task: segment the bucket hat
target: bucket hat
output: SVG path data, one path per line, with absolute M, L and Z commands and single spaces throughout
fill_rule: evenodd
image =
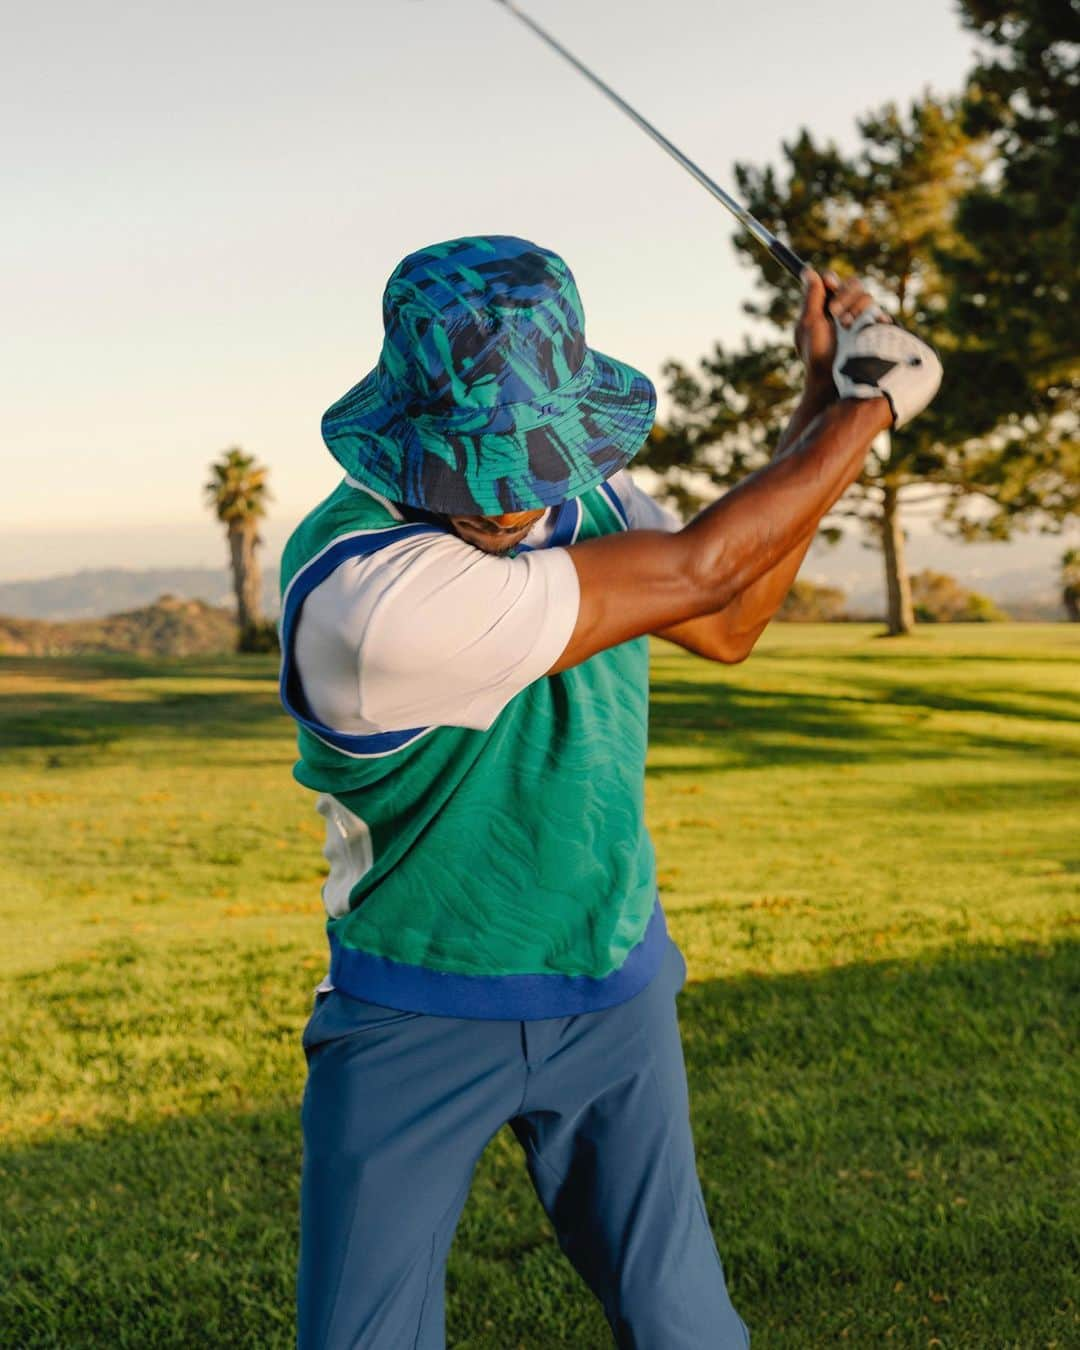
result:
M 654 419 L 657 393 L 643 373 L 587 347 L 581 301 L 570 269 L 558 255 L 522 238 L 495 235 L 466 237 L 436 244 L 407 255 L 392 272 L 383 295 L 384 340 L 378 366 L 323 414 L 322 433 L 328 449 L 353 478 L 395 502 L 445 515 L 497 515 L 551 506 L 589 491 L 625 465 L 644 443 Z

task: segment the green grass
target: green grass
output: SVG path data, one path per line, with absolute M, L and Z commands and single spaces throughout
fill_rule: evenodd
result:
M 669 922 L 691 969 L 680 1003 L 700 1172 L 734 1298 L 760 1346 L 1065 1347 L 1080 1343 L 1078 1102 L 1080 629 L 999 625 L 933 629 L 891 644 L 859 626 L 773 628 L 745 666 L 716 668 L 658 646 L 647 792 Z M 0 887 L 3 1056 L 0 1081 L 0 1344 L 21 1347 L 286 1347 L 292 1344 L 303 1059 L 298 1039 L 326 958 L 319 901 L 321 829 L 308 794 L 291 782 L 292 740 L 266 659 L 155 663 L 118 659 L 0 660 Z M 558 1250 L 507 1130 L 486 1151 L 450 1257 L 448 1343 L 473 1350 L 599 1350 L 610 1343 L 599 1311 Z

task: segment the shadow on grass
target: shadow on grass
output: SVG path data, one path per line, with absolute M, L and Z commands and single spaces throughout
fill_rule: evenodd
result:
M 259 737 L 288 731 L 290 724 L 278 700 L 276 659 L 261 656 L 166 660 L 107 655 L 75 658 L 0 658 L 0 677 L 15 676 L 24 684 L 0 695 L 0 749 L 100 749 L 134 738 L 191 738 L 196 730 L 204 737 L 234 739 Z M 236 681 L 236 689 L 184 688 L 184 681 L 221 682 Z M 94 686 L 101 681 L 115 682 L 107 690 Z M 33 686 L 36 678 L 43 680 L 40 689 Z
M 1077 1197 L 1067 1178 L 1076 1161 L 1077 1086 L 1070 1006 L 1080 980 L 1080 944 L 1006 951 L 966 949 L 915 963 L 887 962 L 807 975 L 756 976 L 686 987 L 679 1000 L 700 1172 L 735 1300 L 761 1346 L 877 1345 L 1020 1346 L 1075 1343 Z M 162 1119 L 85 1135 L 61 1135 L 1 1155 L 6 1214 L 0 1238 L 0 1319 L 7 1343 L 20 1346 L 291 1346 L 300 1146 L 298 1103 L 277 1101 L 256 1112 Z M 516 1147 L 503 1130 L 484 1155 L 450 1259 L 448 1343 L 487 1350 L 579 1350 L 608 1344 L 598 1309 L 566 1264 L 532 1195 Z
M 264 736 L 289 730 L 289 722 L 279 703 L 275 687 L 266 690 L 217 693 L 198 691 L 190 694 L 149 690 L 140 696 L 114 700 L 63 693 L 35 694 L 31 700 L 17 695 L 0 695 L 0 748 L 20 749 L 103 748 L 132 738 L 191 739 L 195 732 L 204 737 L 235 739 Z
M 932 683 L 908 684 L 897 682 L 882 683 L 874 680 L 875 695 L 866 698 L 866 702 L 883 702 L 902 707 L 918 707 L 943 711 L 969 712 L 1042 721 L 1058 721 L 1076 723 L 1080 718 L 1080 695 L 1044 689 L 1024 691 L 1019 697 L 1029 699 L 1029 707 L 1017 702 L 1017 693 L 1013 689 L 984 686 L 982 696 L 971 696 L 934 687 Z
M 1080 644 L 1080 630 L 1074 635 L 1069 624 L 1053 625 L 1052 638 L 1038 630 L 1030 647 L 1023 644 L 1028 626 L 1017 624 L 1007 630 L 1013 645 L 1005 651 L 981 645 L 974 650 L 966 650 L 954 645 L 906 647 L 904 639 L 880 641 L 888 636 L 883 630 L 872 635 L 872 642 L 862 647 L 852 646 L 840 653 L 823 646 L 816 650 L 795 643 L 773 642 L 762 654 L 769 659 L 795 660 L 800 661 L 841 659 L 845 662 L 876 665 L 886 658 L 891 668 L 907 667 L 920 670 L 948 663 L 987 665 L 1014 664 L 1027 667 L 1032 664 L 1075 665 Z M 948 639 L 958 635 L 938 628 L 921 631 L 919 637 L 935 635 Z M 785 627 L 774 624 L 770 631 L 774 636 Z
M 117 653 L 88 653 L 76 656 L 40 657 L 0 655 L 0 678 L 8 674 L 27 677 L 40 676 L 55 680 L 147 678 L 236 680 L 243 681 L 265 678 L 272 681 L 277 678 L 278 662 L 276 655 L 258 654 L 226 654 L 214 657 L 204 656 L 184 658 L 146 657 Z
M 897 757 L 905 760 L 954 757 L 959 751 L 1020 753 L 1037 749 L 1041 755 L 1061 755 L 1047 735 L 1026 735 L 1025 721 L 1074 722 L 1063 712 L 1048 713 L 1002 703 L 901 686 L 871 686 L 865 695 L 777 691 L 702 680 L 653 681 L 650 717 L 650 745 L 715 748 L 745 765 L 880 762 L 894 743 Z M 945 729 L 935 726 L 922 736 L 912 724 L 927 721 L 939 710 L 992 715 L 1017 721 L 1007 734 L 991 734 L 975 726 Z M 890 720 L 881 716 L 879 710 L 903 709 Z M 673 766 L 661 764 L 653 772 L 669 773 Z
M 897 757 L 907 760 L 953 756 L 959 745 L 974 751 L 1021 751 L 1038 748 L 1042 754 L 1055 754 L 1044 738 L 1025 738 L 1020 730 L 1000 737 L 971 729 L 942 732 L 923 738 L 913 734 L 910 722 L 885 723 L 867 714 L 884 700 L 745 689 L 688 681 L 654 684 L 649 742 L 654 746 L 714 745 L 748 765 L 879 761 L 895 743 Z M 261 687 L 223 691 L 131 688 L 118 698 L 96 697 L 79 690 L 0 694 L 0 749 L 102 748 L 133 738 L 190 738 L 196 726 L 202 736 L 227 739 L 258 737 L 288 732 L 291 726 L 278 700 L 276 686 L 268 680 Z M 908 701 L 916 719 L 940 708 L 986 713 L 991 707 L 968 700 L 911 696 Z M 993 709 L 1002 716 L 1035 717 L 1030 711 L 1013 712 L 1003 707 Z
M 1059 753 L 1048 739 L 1048 724 L 1080 721 L 1080 698 L 1058 691 L 1034 691 L 1025 706 L 1023 696 L 969 694 L 880 676 L 897 663 L 873 665 L 874 679 L 859 680 L 861 692 L 830 695 L 808 690 L 778 691 L 691 677 L 694 666 L 681 664 L 674 679 L 660 662 L 652 683 L 650 741 L 655 746 L 714 746 L 745 764 L 853 763 L 888 756 L 892 745 L 904 760 L 946 757 L 961 748 L 977 752 L 1038 750 L 1042 755 Z M 277 699 L 275 658 L 231 657 L 169 661 L 106 656 L 91 658 L 3 658 L 0 671 L 32 680 L 39 676 L 50 684 L 0 694 L 0 748 L 101 748 L 133 737 L 190 735 L 194 725 L 214 738 L 256 737 L 286 730 L 289 724 Z M 920 736 L 918 725 L 940 711 L 989 715 L 1011 722 L 1002 735 L 978 727 L 934 728 Z M 236 682 L 236 689 L 183 688 L 185 681 Z M 94 690 L 93 680 L 118 681 L 117 691 Z M 1044 723 L 1042 734 L 1026 734 L 1025 723 Z M 843 667 L 844 682 L 851 685 L 853 668 Z M 655 772 L 672 772 L 672 766 L 659 766 Z

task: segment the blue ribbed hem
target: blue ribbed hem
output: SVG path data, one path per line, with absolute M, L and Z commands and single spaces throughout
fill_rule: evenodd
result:
M 539 975 L 476 976 L 442 972 L 400 963 L 343 945 L 330 933 L 330 980 L 343 994 L 392 1008 L 458 1018 L 529 1020 L 568 1016 L 600 1010 L 629 1000 L 643 989 L 659 971 L 669 942 L 663 911 L 658 899 L 643 937 L 618 970 L 599 980 L 585 976 Z

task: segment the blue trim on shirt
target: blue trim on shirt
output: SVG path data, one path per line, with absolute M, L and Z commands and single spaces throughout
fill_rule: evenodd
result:
M 625 530 L 629 530 L 630 526 L 627 511 L 617 492 L 609 482 L 605 481 L 600 486 L 600 490 L 607 498 L 614 509 Z
M 544 544 L 537 546 L 521 543 L 513 550 L 516 555 L 544 549 L 566 547 L 573 543 L 580 528 L 583 508 L 580 499 L 572 498 L 564 501 L 556 508 L 550 535 Z
M 563 502 L 559 507 L 555 519 L 551 536 L 547 547 L 556 548 L 566 547 L 573 542 L 580 527 L 583 508 L 580 499 L 574 498 Z
M 345 753 L 360 756 L 385 754 L 401 748 L 426 733 L 429 727 L 363 735 L 342 733 L 309 716 L 295 665 L 293 647 L 296 627 L 304 601 L 340 564 L 354 558 L 365 557 L 390 543 L 420 534 L 441 532 L 429 525 L 412 524 L 386 527 L 341 538 L 297 573 L 287 590 L 280 629 L 282 657 L 279 687 L 280 699 L 287 712 L 302 726 L 325 743 Z
M 335 988 L 351 997 L 397 1009 L 458 1018 L 533 1020 L 592 1012 L 622 1003 L 639 993 L 659 971 L 669 942 L 662 906 L 658 898 L 644 935 L 617 970 L 602 978 L 548 974 L 478 976 L 441 972 L 398 962 L 341 944 L 332 932 L 328 934 L 330 947 L 330 979 Z

